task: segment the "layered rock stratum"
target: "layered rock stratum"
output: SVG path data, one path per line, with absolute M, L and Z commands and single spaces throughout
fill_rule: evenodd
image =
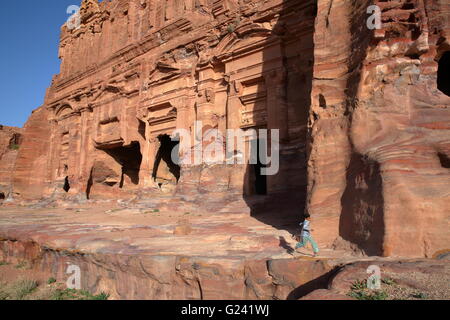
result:
M 450 2 L 443 0 L 259 0 L 189 0 L 185 1 L 133 0 L 82 0 L 79 26 L 64 25 L 61 30 L 60 50 L 61 70 L 53 79 L 43 105 L 33 112 L 23 129 L 0 129 L 0 193 L 9 198 L 2 209 L 0 230 L 1 258 L 12 261 L 31 260 L 37 269 L 50 269 L 62 278 L 66 262 L 78 263 L 88 275 L 83 285 L 97 291 L 108 288 L 114 298 L 200 298 L 274 299 L 298 298 L 317 288 L 326 289 L 336 263 L 336 253 L 392 257 L 437 257 L 450 248 L 449 220 L 450 204 L 450 42 Z M 169 158 L 174 144 L 169 138 L 175 129 L 188 129 L 192 138 L 211 129 L 259 129 L 280 130 L 280 169 L 277 175 L 264 177 L 260 174 L 261 164 L 230 165 L 216 163 L 178 166 Z M 321 259 L 293 259 L 283 251 L 293 249 L 286 240 L 305 211 L 312 215 L 314 234 L 325 256 Z M 108 223 L 109 213 L 89 218 L 89 206 L 100 207 L 117 200 L 136 214 L 147 214 L 145 222 Z M 366 22 L 372 17 L 367 9 L 376 4 L 380 10 L 381 27 L 371 30 Z M 175 213 L 177 221 L 161 222 L 148 213 Z M 10 207 L 15 204 L 31 205 L 38 213 L 30 216 Z M 343 291 L 316 291 L 315 296 L 342 297 Z M 86 207 L 56 213 L 50 212 L 57 205 Z M 187 218 L 196 213 L 195 224 Z M 179 150 L 181 158 L 190 150 Z M 20 141 L 10 141 L 20 133 Z

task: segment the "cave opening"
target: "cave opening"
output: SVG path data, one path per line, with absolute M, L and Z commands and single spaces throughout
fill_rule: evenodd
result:
M 438 156 L 442 167 L 450 169 L 450 159 L 446 154 L 439 152 L 438 151 Z
M 160 145 L 155 161 L 152 177 L 154 181 L 158 183 L 160 187 L 165 183 L 177 184 L 180 178 L 181 174 L 181 167 L 175 162 L 178 162 L 178 159 L 173 159 L 171 154 L 178 155 L 179 145 L 179 141 L 173 141 L 169 135 L 165 134 L 158 137 Z
M 450 96 L 450 51 L 449 51 L 444 53 L 444 54 L 439 61 L 438 72 L 437 85 L 439 90 L 448 96 Z
M 70 177 L 66 176 L 64 182 L 63 190 L 67 193 L 68 192 L 69 192 L 71 187 L 70 186 L 69 178 Z
M 144 140 L 146 140 L 146 126 L 145 122 L 144 122 L 140 120 L 139 119 L 139 124 L 138 131 L 140 135 L 141 135 Z
M 122 170 L 120 183 L 119 187 L 123 188 L 128 181 L 135 185 L 139 185 L 139 176 L 142 160 L 142 154 L 140 148 L 140 144 L 137 142 L 133 142 L 130 146 L 122 147 L 118 147 L 111 149 L 105 151 L 112 157 L 122 166 Z M 125 179 L 126 176 L 129 179 Z
M 20 146 L 22 138 L 20 134 L 16 133 L 15 132 L 9 142 L 9 149 L 14 150 L 18 150 Z
M 4 200 L 6 197 L 4 193 L 2 192 L 0 192 L 0 200 Z

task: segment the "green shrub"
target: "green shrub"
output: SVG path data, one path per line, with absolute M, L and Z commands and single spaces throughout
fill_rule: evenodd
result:
M 10 296 L 8 294 L 1 289 L 0 290 L 0 301 L 4 300 L 8 300 L 6 299 Z
M 102 292 L 98 295 L 93 296 L 93 300 L 108 300 L 110 296 L 110 295 L 104 292 Z
M 11 144 L 9 147 L 10 150 L 18 150 L 20 149 L 20 145 L 16 144 Z
M 84 290 L 68 289 L 58 289 L 53 292 L 53 293 L 51 297 L 52 300 L 108 300 L 109 298 L 109 294 L 102 292 L 98 295 L 94 295 L 89 292 Z
M 18 263 L 15 267 L 17 269 L 26 269 L 27 267 L 27 263 L 26 261 L 22 261 Z
M 353 291 L 358 290 L 362 290 L 367 289 L 367 283 L 366 281 L 362 281 L 358 280 L 352 284 L 351 290 Z
M 37 281 L 33 280 L 21 280 L 12 285 L 12 290 L 13 294 L 12 295 L 13 299 L 18 300 L 23 300 L 26 296 L 30 294 L 35 290 L 37 289 L 38 285 Z
M 76 295 L 76 290 L 72 289 L 67 289 L 61 290 L 63 289 L 58 289 L 54 291 L 51 297 L 51 300 L 72 300 L 76 298 L 75 293 Z
M 416 293 L 412 295 L 413 298 L 420 299 L 428 299 L 428 295 L 422 292 L 418 292 L 420 293 Z
M 383 284 L 389 285 L 393 285 L 397 283 L 396 282 L 394 279 L 389 278 L 385 278 L 381 280 Z
M 353 291 L 348 294 L 348 295 L 358 300 L 386 300 L 388 297 L 387 293 L 383 291 L 368 292 L 366 291 Z
M 388 294 L 385 292 L 380 290 L 372 291 L 367 288 L 367 284 L 366 281 L 362 281 L 358 280 L 353 283 L 351 287 L 351 291 L 348 294 L 348 296 L 352 297 L 358 300 L 385 300 L 388 298 Z

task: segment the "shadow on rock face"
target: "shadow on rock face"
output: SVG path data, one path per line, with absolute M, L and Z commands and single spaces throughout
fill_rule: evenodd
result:
M 274 175 L 265 176 L 261 175 L 261 169 L 265 167 L 260 155 L 257 164 L 247 164 L 244 185 L 244 198 L 251 211 L 252 216 L 265 224 L 294 233 L 304 213 L 307 193 L 307 142 L 308 134 L 307 130 L 310 110 L 314 60 L 314 33 L 315 19 L 317 15 L 317 0 L 312 0 L 307 4 L 300 0 L 285 0 L 280 11 L 280 16 L 266 40 L 263 56 L 262 77 L 255 88 L 251 88 L 251 92 L 256 92 L 258 96 L 265 97 L 266 103 L 265 107 L 266 113 L 265 122 L 261 122 L 249 129 L 269 129 L 269 136 L 272 130 L 278 129 L 280 134 L 280 145 L 279 172 Z M 268 150 L 272 149 L 269 137 Z M 261 141 L 261 134 L 256 138 Z
M 384 223 L 384 210 L 383 185 L 379 163 L 362 156 L 354 152 L 347 170 L 347 186 L 341 199 L 342 209 L 340 220 L 340 235 L 343 239 L 356 244 L 369 256 L 382 255 L 385 228 Z
M 331 271 L 317 278 L 306 283 L 295 289 L 288 295 L 287 300 L 298 300 L 303 297 L 317 290 L 323 289 L 327 289 L 329 285 L 330 281 L 335 275 L 337 273 L 336 269 Z
M 279 238 L 280 242 L 280 247 L 281 247 L 287 251 L 287 253 L 291 254 L 294 253 L 295 249 L 290 246 L 284 237 L 281 237 Z
M 450 96 L 450 75 L 449 77 L 450 71 L 450 51 L 449 51 L 444 53 L 444 54 L 439 61 L 438 78 L 437 82 L 438 88 L 439 90 L 448 96 Z

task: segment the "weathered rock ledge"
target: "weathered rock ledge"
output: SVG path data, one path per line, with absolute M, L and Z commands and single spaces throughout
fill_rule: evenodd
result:
M 316 259 L 306 256 L 295 259 L 285 251 L 293 245 L 292 240 L 284 237 L 289 232 L 267 227 L 253 219 L 245 219 L 241 217 L 203 218 L 190 217 L 190 222 L 173 213 L 170 219 L 154 224 L 156 213 L 144 213 L 140 210 L 109 210 L 98 213 L 99 209 L 73 209 L 67 210 L 55 209 L 56 213 L 43 210 L 10 209 L 0 211 L 0 260 L 15 263 L 25 261 L 36 271 L 45 272 L 61 281 L 66 281 L 69 276 L 65 273 L 69 264 L 80 266 L 82 287 L 92 292 L 107 292 L 115 299 L 297 299 L 318 288 L 326 288 L 335 263 L 332 257 Z M 144 225 L 148 215 L 152 215 L 152 226 Z M 101 222 L 106 216 L 107 222 Z
M 448 250 L 442 252 L 433 259 L 416 259 L 369 257 L 355 254 L 349 250 L 334 250 L 323 245 L 320 234 L 317 234 L 321 250 L 320 258 L 311 258 L 306 248 L 304 254 L 294 257 L 288 253 L 295 244 L 282 220 L 269 225 L 245 214 L 209 214 L 180 212 L 164 209 L 126 209 L 106 203 L 103 207 L 49 208 L 36 208 L 14 207 L 0 208 L 0 260 L 15 264 L 26 262 L 34 273 L 45 273 L 63 283 L 71 276 L 66 273 L 69 264 L 80 267 L 82 288 L 94 293 L 107 292 L 114 299 L 151 299 L 156 300 L 187 299 L 240 300 L 255 299 L 266 300 L 277 299 L 336 300 L 351 299 L 348 295 L 353 283 L 367 279 L 367 267 L 374 264 L 380 267 L 383 278 L 393 279 L 425 293 L 428 282 L 438 286 L 438 291 L 430 291 L 439 298 L 450 296 L 448 290 L 442 285 L 450 276 L 450 266 L 448 262 Z

